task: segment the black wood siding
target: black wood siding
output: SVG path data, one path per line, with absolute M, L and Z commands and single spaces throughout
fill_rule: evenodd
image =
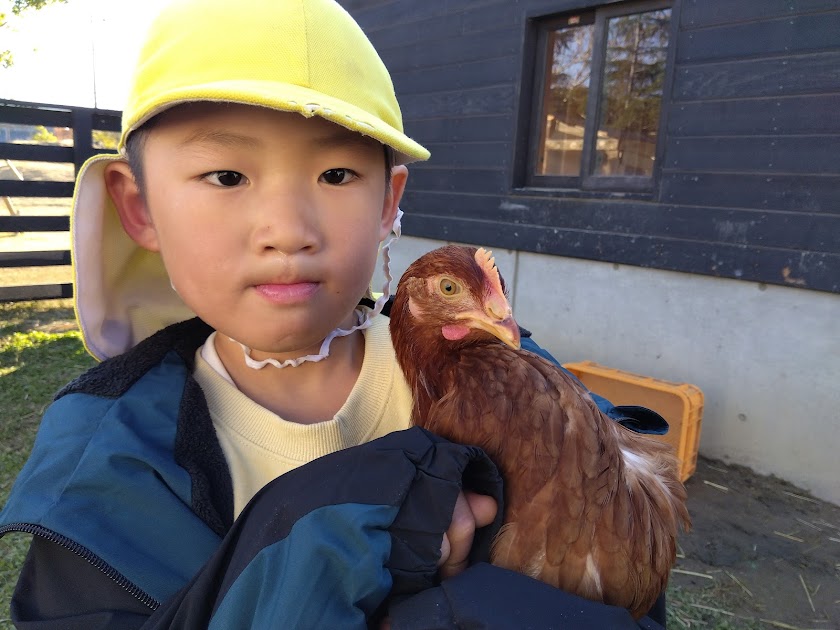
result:
M 526 75 L 530 72 L 527 48 L 532 19 L 611 3 L 588 0 L 344 0 L 343 4 L 365 29 L 391 71 L 403 111 L 407 133 L 431 150 L 432 160 L 412 166 L 405 202 L 405 232 L 411 235 L 762 282 L 840 293 L 840 3 L 836 0 L 675 0 L 671 19 L 675 22 L 670 78 L 664 99 L 664 153 L 653 194 L 620 194 L 519 189 L 522 145 L 527 127 L 519 110 L 528 107 Z

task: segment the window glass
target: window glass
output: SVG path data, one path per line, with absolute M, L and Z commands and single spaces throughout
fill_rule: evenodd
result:
M 651 177 L 653 173 L 668 41 L 670 8 L 637 14 L 614 17 L 608 20 L 604 69 L 593 174 L 603 176 L 630 176 Z
M 584 140 L 584 129 L 589 92 L 594 26 L 590 24 L 561 28 L 548 33 L 547 49 L 549 54 L 546 64 L 545 88 L 543 94 L 542 114 L 539 147 L 536 162 L 536 170 L 538 175 L 579 176 Z

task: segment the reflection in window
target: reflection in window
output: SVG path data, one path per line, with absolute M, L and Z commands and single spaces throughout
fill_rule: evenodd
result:
M 580 171 L 591 69 L 593 26 L 590 24 L 559 29 L 549 33 L 547 46 L 552 55 L 546 66 L 542 132 L 537 168 L 539 175 L 577 176 Z
M 606 52 L 594 173 L 598 175 L 617 175 L 651 177 L 653 172 L 660 107 L 665 70 L 670 14 L 670 9 L 612 18 L 608 21 Z
M 538 74 L 534 83 L 534 103 L 537 107 L 530 114 L 530 136 L 528 146 L 526 184 L 540 187 L 649 190 L 653 184 L 661 108 L 666 73 L 671 13 L 670 0 L 643 0 L 611 4 L 580 14 L 547 17 L 536 24 Z

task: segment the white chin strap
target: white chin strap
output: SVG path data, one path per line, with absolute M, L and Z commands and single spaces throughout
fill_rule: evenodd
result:
M 289 359 L 281 362 L 271 357 L 260 361 L 251 358 L 251 348 L 237 341 L 243 350 L 246 365 L 253 369 L 258 370 L 270 365 L 278 368 L 295 367 L 305 362 L 318 362 L 328 357 L 330 344 L 335 338 L 346 336 L 356 331 L 369 327 L 373 318 L 381 312 L 390 296 L 390 288 L 392 280 L 390 269 L 390 247 L 401 237 L 401 219 L 403 212 L 398 208 L 392 228 L 392 235 L 382 247 L 383 269 L 385 280 L 382 290 L 382 295 L 376 300 L 372 310 L 357 308 L 354 312 L 358 323 L 349 329 L 335 328 L 323 341 L 317 355 L 308 355 L 294 359 Z

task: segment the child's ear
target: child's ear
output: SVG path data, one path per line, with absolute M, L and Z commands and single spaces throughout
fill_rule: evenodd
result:
M 157 234 L 144 197 L 135 180 L 127 162 L 117 161 L 107 165 L 105 169 L 105 182 L 108 192 L 116 207 L 122 226 L 130 238 L 143 248 L 153 251 L 159 251 Z
M 402 165 L 392 167 L 390 188 L 386 194 L 383 206 L 382 220 L 380 228 L 380 242 L 389 236 L 391 231 L 407 181 L 408 173 L 406 166 Z

